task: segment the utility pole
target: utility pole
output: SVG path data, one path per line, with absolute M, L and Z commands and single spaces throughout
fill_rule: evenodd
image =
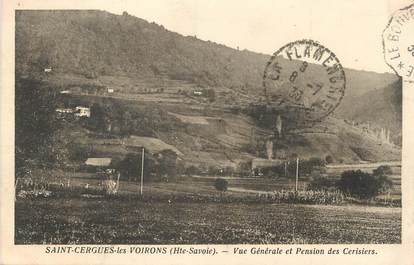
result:
M 141 175 L 140 190 L 140 194 L 142 197 L 143 193 L 143 179 L 144 175 L 143 177 L 144 173 L 144 157 L 145 153 L 144 155 L 145 151 L 143 150 L 145 150 L 143 146 L 142 149 L 142 157 L 141 161 L 142 159 L 141 164 Z
M 297 158 L 296 163 L 296 175 L 295 188 L 296 193 L 298 190 L 298 179 L 299 163 L 299 158 Z

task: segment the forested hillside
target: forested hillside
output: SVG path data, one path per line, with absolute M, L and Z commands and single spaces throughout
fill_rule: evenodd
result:
M 156 137 L 182 151 L 188 160 L 197 163 L 208 161 L 212 163 L 234 164 L 259 155 L 257 150 L 263 143 L 256 141 L 255 137 L 262 137 L 261 142 L 272 132 L 259 133 L 264 129 L 248 112 L 246 106 L 257 100 L 262 93 L 262 77 L 265 66 L 270 56 L 245 50 L 241 51 L 219 44 L 172 32 L 161 26 L 127 14 L 117 15 L 102 11 L 90 10 L 68 11 L 16 11 L 16 72 L 18 77 L 34 76 L 44 80 L 50 90 L 74 89 L 84 104 L 91 107 L 97 102 L 107 113 L 107 119 L 98 125 L 111 128 L 110 133 L 118 137 L 132 135 Z M 347 84 L 344 98 L 332 117 L 319 124 L 310 131 L 292 131 L 274 147 L 282 153 L 296 153 L 305 157 L 330 155 L 338 161 L 374 160 L 399 160 L 399 148 L 391 145 L 383 145 L 359 128 L 350 126 L 344 119 L 371 124 L 392 131 L 392 143 L 401 144 L 401 84 L 395 75 L 345 69 Z M 209 92 L 215 91 L 208 100 L 194 95 L 200 87 Z M 110 95 L 97 92 L 101 88 L 115 88 L 116 93 Z M 53 69 L 50 73 L 43 72 L 47 68 Z M 154 119 L 151 114 L 160 114 Z

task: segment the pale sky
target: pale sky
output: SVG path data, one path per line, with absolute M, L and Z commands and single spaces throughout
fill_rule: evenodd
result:
M 311 39 L 317 41 L 335 53 L 344 67 L 380 72 L 393 72 L 384 62 L 382 50 L 382 33 L 391 15 L 395 10 L 409 5 L 414 0 L 248 0 L 115 0 L 80 0 L 65 1 L 47 0 L 37 1 L 21 0 L 16 8 L 36 8 L 59 9 L 63 8 L 78 9 L 98 9 L 121 15 L 124 10 L 130 14 L 161 25 L 170 30 L 185 35 L 196 35 L 199 39 L 213 41 L 234 48 L 238 47 L 261 53 L 271 54 L 287 43 L 301 39 Z

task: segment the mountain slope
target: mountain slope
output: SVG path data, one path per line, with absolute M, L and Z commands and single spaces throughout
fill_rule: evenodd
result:
M 16 11 L 16 66 L 18 71 L 42 71 L 47 67 L 53 67 L 55 73 L 72 73 L 93 77 L 99 75 L 141 75 L 148 74 L 156 76 L 167 76 L 173 79 L 180 79 L 194 82 L 201 85 L 234 87 L 235 88 L 262 91 L 262 77 L 265 65 L 270 56 L 247 51 L 240 51 L 208 41 L 203 41 L 193 37 L 185 37 L 181 35 L 167 30 L 162 26 L 125 14 L 121 16 L 101 11 L 90 10 L 84 11 Z M 346 95 L 357 96 L 392 83 L 397 80 L 395 75 L 345 69 L 347 80 L 347 88 Z
M 337 116 L 360 123 L 370 123 L 375 128 L 384 128 L 391 131 L 391 140 L 396 144 L 401 145 L 402 119 L 402 87 L 401 80 L 396 81 L 383 87 L 369 91 L 361 95 L 345 97 L 341 104 L 336 111 Z
M 46 67 L 53 67 L 54 72 L 83 74 L 88 76 L 125 74 L 133 75 L 140 74 L 165 75 L 173 79 L 179 79 L 193 81 L 201 85 L 220 86 L 232 86 L 257 88 L 261 86 L 261 79 L 262 71 L 268 56 L 253 53 L 246 51 L 240 52 L 230 48 L 210 42 L 201 41 L 193 37 L 185 37 L 167 30 L 162 27 L 128 15 L 119 16 L 100 11 L 17 11 L 16 19 L 16 63 L 19 70 L 41 71 Z
M 128 87 L 131 91 L 122 96 L 133 99 L 132 94 L 142 101 L 145 96 L 137 92 L 137 83 L 143 82 L 142 88 L 156 87 L 160 84 L 169 84 L 179 80 L 176 86 L 187 86 L 190 90 L 197 86 L 210 88 L 225 93 L 242 93 L 247 95 L 246 100 L 254 101 L 262 92 L 262 77 L 265 65 L 270 56 L 247 51 L 240 51 L 215 43 L 181 35 L 167 30 L 161 26 L 126 14 L 120 16 L 101 11 L 88 10 L 84 11 L 67 11 L 16 11 L 16 72 L 23 75 L 30 74 L 44 75 L 43 70 L 51 66 L 53 70 L 50 76 L 75 80 L 81 85 L 104 80 L 116 87 Z M 327 129 L 316 131 L 292 131 L 290 136 L 280 140 L 275 148 L 282 153 L 297 153 L 303 157 L 332 155 L 337 161 L 341 159 L 348 162 L 362 160 L 399 160 L 399 148 L 391 145 L 386 145 L 364 134 L 364 132 L 345 123 L 341 119 L 361 120 L 389 128 L 394 125 L 396 130 L 394 134 L 398 135 L 398 120 L 401 121 L 401 85 L 395 75 L 345 69 L 347 86 L 343 101 L 334 116 L 318 125 Z M 256 154 L 249 154 L 242 149 L 252 141 L 250 133 L 252 129 L 261 130 L 250 117 L 239 114 L 228 114 L 195 113 L 193 109 L 178 100 L 175 106 L 160 103 L 161 94 L 157 94 L 152 97 L 162 111 L 172 112 L 171 116 L 182 120 L 183 124 L 199 119 L 200 124 L 192 124 L 183 126 L 187 130 L 167 133 L 158 133 L 157 137 L 183 152 L 189 160 L 201 161 L 237 161 Z M 209 103 L 198 104 L 194 97 L 187 103 L 207 110 Z M 170 99 L 183 96 L 169 91 L 161 95 Z M 226 108 L 229 104 L 221 102 L 219 107 Z M 221 95 L 217 92 L 216 102 L 220 102 Z M 229 103 L 240 101 L 237 97 Z M 369 100 L 375 100 L 374 104 L 368 104 Z M 177 112 L 178 105 L 183 111 Z

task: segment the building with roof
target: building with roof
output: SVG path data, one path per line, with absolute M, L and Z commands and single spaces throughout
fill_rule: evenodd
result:
M 85 164 L 88 166 L 99 167 L 106 168 L 104 167 L 109 167 L 112 161 L 112 159 L 110 158 L 88 158 L 85 162 Z

